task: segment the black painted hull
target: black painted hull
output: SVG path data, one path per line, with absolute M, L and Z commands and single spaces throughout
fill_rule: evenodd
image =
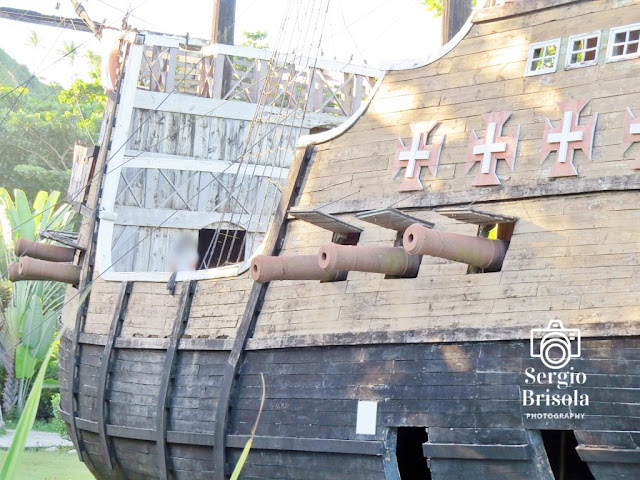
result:
M 395 464 L 394 433 L 397 426 L 428 426 L 431 476 L 435 480 L 478 479 L 546 479 L 538 458 L 545 453 L 535 434 L 539 430 L 574 430 L 583 456 L 597 480 L 640 477 L 640 337 L 583 340 L 582 358 L 573 359 L 568 367 L 587 375 L 587 381 L 576 389 L 589 395 L 589 406 L 527 408 L 522 405 L 522 391 L 531 388 L 524 373 L 526 368 L 544 369 L 539 360 L 530 358 L 528 342 L 517 341 L 439 344 L 336 346 L 247 351 L 233 394 L 226 440 L 229 473 L 240 454 L 257 414 L 261 393 L 260 373 L 265 374 L 267 398 L 254 445 L 241 478 L 286 479 L 373 479 L 398 478 Z M 86 452 L 85 461 L 98 478 L 137 479 L 161 478 L 157 460 L 158 440 L 156 429 L 157 401 L 166 349 L 116 348 L 105 399 L 96 398 L 96 372 L 105 346 L 85 343 L 80 346 L 80 390 L 77 422 Z M 214 420 L 228 351 L 178 349 L 174 385 L 169 394 L 166 437 L 170 469 L 174 479 L 210 479 L 214 471 Z M 356 435 L 356 406 L 359 399 L 378 400 L 376 436 Z M 71 340 L 68 333 L 60 348 L 62 411 L 70 412 L 69 372 Z M 105 401 L 107 441 L 112 453 L 113 471 L 107 468 L 98 437 L 96 405 Z M 527 418 L 527 413 L 564 412 L 585 413 L 582 419 Z M 536 387 L 535 393 L 545 393 L 545 387 Z M 457 444 L 456 449 L 440 444 Z

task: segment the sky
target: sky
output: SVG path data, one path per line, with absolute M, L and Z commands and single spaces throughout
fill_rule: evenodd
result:
M 322 57 L 377 67 L 409 59 L 424 59 L 440 46 L 441 25 L 419 0 L 330 0 L 321 49 Z M 68 86 L 74 77 L 86 78 L 87 64 L 81 57 L 88 49 L 100 52 L 100 43 L 90 34 L 0 19 L 0 47 L 19 61 L 25 64 L 40 78 Z M 125 13 L 130 10 L 129 24 L 139 29 L 204 38 L 210 38 L 212 11 L 212 0 L 85 0 L 81 2 L 93 20 L 114 27 L 119 26 Z M 243 41 L 242 32 L 260 30 L 268 32 L 267 43 L 275 45 L 285 7 L 290 0 L 237 0 L 235 33 L 237 45 Z M 0 0 L 0 6 L 32 10 L 47 14 L 76 17 L 69 0 Z M 64 42 L 73 42 L 80 47 L 81 54 L 73 68 L 66 59 L 60 60 Z M 29 38 L 33 30 L 41 41 L 37 48 L 29 44 Z M 312 0 L 294 0 L 307 2 Z

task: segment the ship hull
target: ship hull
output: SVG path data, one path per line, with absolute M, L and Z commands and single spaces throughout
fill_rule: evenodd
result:
M 640 417 L 637 406 L 640 402 L 639 337 L 583 340 L 582 357 L 573 359 L 566 370 L 587 376 L 567 387 L 531 381 L 531 371 L 544 370 L 539 359 L 531 358 L 528 341 L 355 345 L 247 350 L 233 392 L 226 431 L 227 473 L 236 463 L 258 413 L 262 389 L 260 374 L 265 376 L 266 402 L 242 478 L 297 479 L 374 479 L 397 478 L 397 434 L 407 427 L 428 427 L 427 454 L 432 479 L 476 478 L 483 479 L 541 479 L 546 478 L 545 447 L 550 458 L 554 447 L 543 443 L 540 431 L 574 430 L 579 452 L 596 479 L 634 478 L 640 475 L 640 462 L 628 453 L 637 446 Z M 104 399 L 95 397 L 99 387 L 98 368 L 105 348 L 99 337 L 85 335 L 80 346 L 80 399 L 77 423 L 86 452 L 84 459 L 98 478 L 161 479 L 157 450 L 166 448 L 173 479 L 209 479 L 217 468 L 213 453 L 216 409 L 227 407 L 218 403 L 228 351 L 209 346 L 195 350 L 193 343 L 178 349 L 172 390 L 166 404 L 167 416 L 165 432 L 158 432 L 158 401 L 166 353 L 161 339 L 117 343 Z M 68 333 L 60 346 L 63 415 L 68 421 L 70 408 L 69 374 L 71 338 Z M 374 434 L 357 434 L 358 398 L 368 398 L 378 403 Z M 98 432 L 97 405 L 105 402 L 106 439 L 111 452 L 112 470 L 106 468 Z M 588 396 L 588 405 L 545 405 L 546 390 L 579 399 Z M 543 398 L 541 406 L 523 406 L 523 392 L 532 390 Z

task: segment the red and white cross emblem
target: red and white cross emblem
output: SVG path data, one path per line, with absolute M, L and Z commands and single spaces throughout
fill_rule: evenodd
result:
M 623 133 L 623 143 L 624 153 L 628 150 L 634 142 L 640 142 L 640 120 L 637 120 L 632 111 L 628 106 L 625 115 Z M 640 169 L 640 155 L 639 153 L 634 162 L 630 164 L 631 169 Z
M 500 159 L 505 160 L 512 170 L 514 169 L 520 130 L 520 125 L 510 136 L 502 136 L 502 128 L 512 113 L 506 110 L 501 112 L 493 112 L 482 115 L 487 128 L 485 138 L 480 140 L 474 130 L 471 131 L 466 159 L 466 174 L 470 171 L 476 162 L 481 162 L 480 170 L 471 184 L 475 186 L 483 186 L 500 185 L 501 183 L 496 173 L 497 163 Z
M 422 167 L 428 167 L 433 177 L 437 176 L 437 172 L 442 144 L 442 143 L 427 144 L 428 136 L 431 131 L 436 126 L 437 122 L 420 122 L 410 125 L 413 135 L 410 147 L 406 146 L 401 138 L 398 141 L 398 145 L 394 159 L 392 179 L 396 179 L 402 169 L 405 168 L 405 174 L 401 183 L 398 188 L 399 192 L 414 191 L 418 191 L 424 188 L 421 182 L 420 177 Z
M 552 151 L 557 151 L 557 157 L 547 177 L 555 178 L 555 177 L 578 176 L 574 163 L 574 155 L 576 150 L 582 150 L 589 159 L 591 160 L 594 136 L 598 114 L 594 114 L 592 118 L 583 125 L 579 125 L 580 114 L 589 100 L 570 100 L 557 103 L 563 115 L 562 125 L 554 128 L 551 122 L 547 117 L 543 136 L 544 142 L 541 152 L 541 163 L 545 161 Z

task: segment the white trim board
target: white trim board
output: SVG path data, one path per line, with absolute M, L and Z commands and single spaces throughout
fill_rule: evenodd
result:
M 345 62 L 320 58 L 302 57 L 289 53 L 277 53 L 276 62 L 281 63 L 295 64 L 301 67 L 307 66 L 330 71 L 341 72 L 378 78 L 385 71 L 367 66 L 355 65 Z M 231 56 L 235 56 L 246 57 L 252 59 L 270 60 L 274 57 L 274 52 L 269 50 L 235 45 L 213 44 L 202 48 L 201 52 L 203 56 L 212 56 L 220 54 Z
M 147 91 L 149 90 L 138 89 L 135 97 L 134 108 L 152 110 L 238 120 L 253 121 L 257 108 L 256 104 L 231 100 L 211 99 L 177 92 L 169 93 Z M 316 127 L 335 126 L 345 121 L 345 116 L 337 116 L 306 111 L 302 127 L 308 129 Z M 290 126 L 299 123 L 299 118 L 294 115 L 294 110 L 283 109 L 281 113 L 279 108 L 265 106 L 264 111 L 267 115 L 272 112 L 276 114 L 291 114 L 291 118 L 283 124 Z
M 254 176 L 263 176 L 274 177 L 283 179 L 287 177 L 289 169 L 285 168 L 266 165 L 259 165 L 237 162 L 230 162 L 217 159 L 197 159 L 193 157 L 186 157 L 175 155 L 127 150 L 121 168 L 157 169 L 183 171 L 195 171 L 217 173 L 249 175 Z
M 266 233 L 266 228 L 260 226 L 251 214 L 240 214 L 168 209 L 158 208 L 152 209 L 127 206 L 116 206 L 114 212 L 100 211 L 100 217 L 113 221 L 116 225 L 150 227 L 154 227 L 199 230 L 216 223 L 226 223 L 230 225 L 240 227 L 250 233 Z

